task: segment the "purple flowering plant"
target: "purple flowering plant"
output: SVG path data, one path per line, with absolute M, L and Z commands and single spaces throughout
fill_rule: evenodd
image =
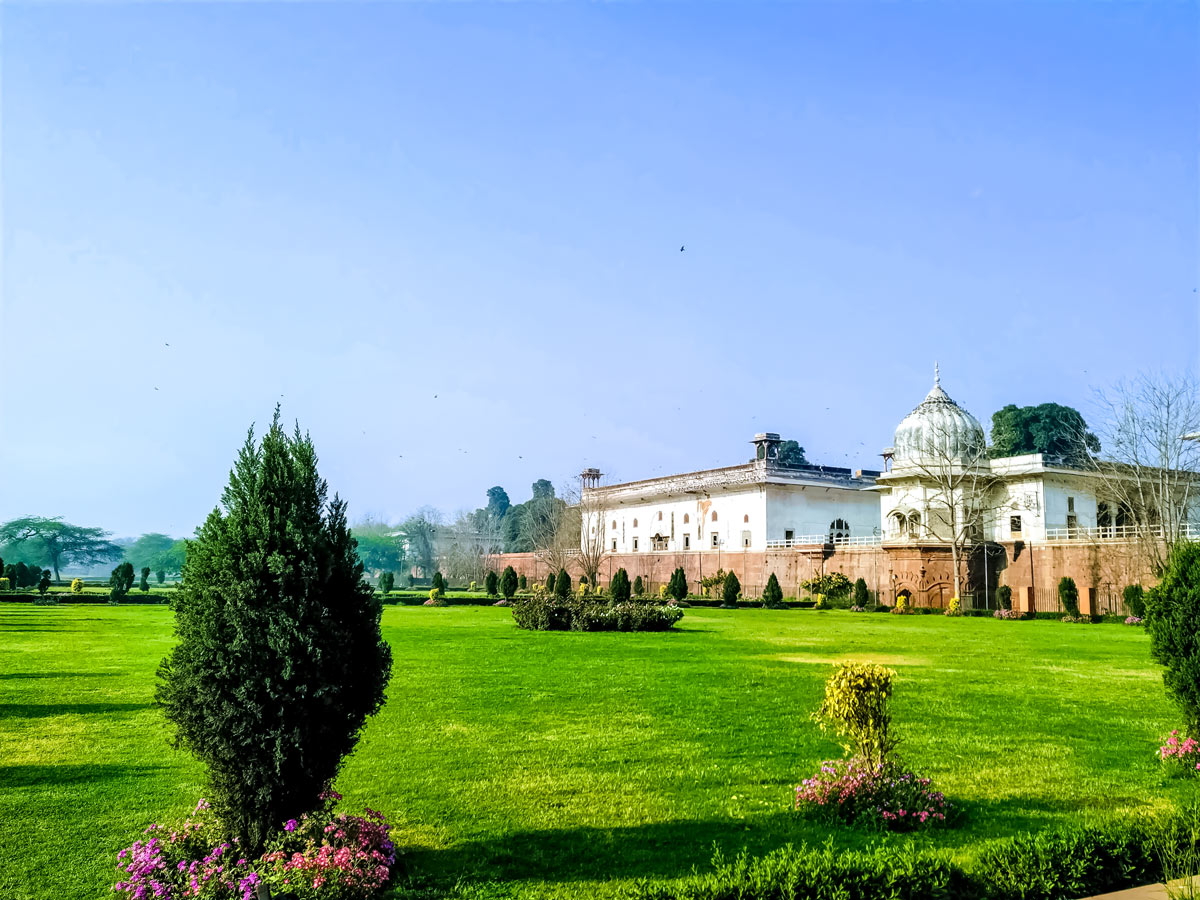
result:
M 300 900 L 366 899 L 377 894 L 388 880 L 397 855 L 384 816 L 368 809 L 363 817 L 334 812 L 339 795 L 329 790 L 322 794 L 323 806 L 312 813 L 286 822 L 261 857 L 250 861 L 239 854 L 236 839 L 226 840 L 206 801 L 201 800 L 183 823 L 173 827 L 154 824 L 145 829 L 145 838 L 118 853 L 118 878 L 113 892 L 135 900 L 254 900 L 260 883 L 265 883 L 275 891 L 292 893 Z

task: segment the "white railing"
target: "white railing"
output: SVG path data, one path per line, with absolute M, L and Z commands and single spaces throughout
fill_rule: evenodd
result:
M 766 545 L 768 550 L 831 545 L 838 546 L 877 546 L 882 542 L 882 538 L 876 535 L 835 538 L 826 533 L 820 534 L 803 535 L 788 539 L 767 540 Z
M 1046 541 L 1132 540 L 1143 537 L 1148 538 L 1160 538 L 1164 536 L 1163 526 L 1119 526 L 1052 528 L 1046 530 Z M 1179 536 L 1188 540 L 1200 540 L 1200 525 L 1186 524 L 1179 529 Z

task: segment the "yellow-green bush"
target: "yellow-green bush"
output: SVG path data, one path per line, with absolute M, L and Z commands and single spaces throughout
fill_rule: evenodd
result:
M 70 590 L 72 594 L 79 594 L 83 593 L 83 582 L 81 578 L 76 578 L 71 581 Z
M 9 578 L 5 577 L 0 577 L 0 590 L 6 591 L 10 589 L 10 582 Z
M 897 740 L 890 734 L 891 714 L 888 706 L 892 693 L 892 683 L 897 673 L 892 669 L 869 662 L 844 661 L 838 665 L 826 684 L 824 701 L 813 717 L 823 730 L 832 730 L 845 741 L 844 747 L 848 754 L 862 759 L 870 766 L 881 766 L 896 747 Z

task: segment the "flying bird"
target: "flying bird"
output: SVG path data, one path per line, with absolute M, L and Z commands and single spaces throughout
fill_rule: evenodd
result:
M 680 252 L 684 252 L 685 248 L 685 246 L 681 245 L 680 250 Z

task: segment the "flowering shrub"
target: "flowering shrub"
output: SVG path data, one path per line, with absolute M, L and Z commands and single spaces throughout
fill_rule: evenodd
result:
M 823 762 L 818 773 L 796 787 L 795 809 L 822 819 L 880 826 L 893 831 L 913 830 L 947 824 L 954 810 L 942 793 L 932 789 L 930 779 L 918 777 L 894 764 L 873 765 L 858 757 L 843 760 Z
M 866 612 L 866 607 L 859 605 L 855 605 L 850 607 L 850 612 Z
M 72 580 L 70 587 L 70 592 L 73 594 L 81 594 L 83 591 L 83 581 L 79 577 Z
M 1141 617 L 1130 615 L 1124 621 L 1124 625 L 1135 626 L 1144 625 L 1144 621 Z
M 814 609 L 820 610 L 829 608 L 824 594 L 820 593 L 816 593 L 814 596 Z
M 1091 624 L 1092 620 L 1089 616 L 1073 615 L 1066 615 L 1061 618 L 1062 623 L 1077 624 Z
M 993 618 L 1008 620 L 1018 620 L 1022 618 L 1020 611 L 1011 609 L 999 609 L 993 612 Z
M 908 613 L 908 595 L 902 594 L 897 597 L 895 605 L 892 610 L 892 614 L 898 614 L 903 615 Z
M 203 799 L 182 824 L 172 828 L 155 824 L 146 829 L 147 838 L 118 853 L 119 881 L 114 885 L 114 892 L 136 900 L 253 900 L 260 882 L 281 893 L 290 893 L 299 900 L 347 900 L 373 897 L 388 880 L 396 856 L 385 817 L 369 809 L 363 817 L 334 813 L 334 806 L 341 796 L 329 790 L 322 797 L 325 805 L 313 813 L 288 821 L 260 858 L 250 861 L 237 854 L 237 841 L 223 841 L 218 823 Z
M 443 607 L 448 605 L 446 600 L 442 596 L 441 592 L 435 589 L 430 591 L 430 596 L 428 600 L 424 601 L 423 606 Z
M 889 704 L 892 694 L 892 683 L 897 673 L 892 669 L 869 662 L 844 661 L 838 665 L 826 684 L 823 702 L 812 718 L 817 721 L 823 731 L 832 730 L 846 741 L 844 748 L 847 753 L 873 768 L 885 765 L 897 742 L 890 733 L 891 715 Z
M 664 584 L 660 585 L 659 592 L 660 599 L 665 599 L 668 595 L 668 585 Z
M 1190 737 L 1184 737 L 1181 741 L 1179 730 L 1173 730 L 1167 738 L 1165 743 L 1160 748 L 1158 755 L 1163 762 L 1173 774 L 1197 775 L 1200 771 L 1200 742 Z
M 962 616 L 962 607 L 960 599 L 956 596 L 951 598 L 951 599 L 947 608 L 944 612 L 944 616 Z

